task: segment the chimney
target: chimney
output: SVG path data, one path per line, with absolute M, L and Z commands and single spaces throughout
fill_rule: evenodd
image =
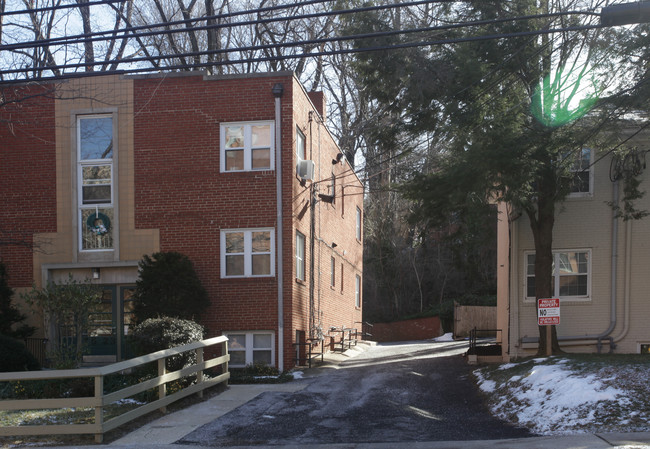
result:
M 326 99 L 324 93 L 321 91 L 312 91 L 307 93 L 316 110 L 321 116 L 324 122 L 326 121 Z

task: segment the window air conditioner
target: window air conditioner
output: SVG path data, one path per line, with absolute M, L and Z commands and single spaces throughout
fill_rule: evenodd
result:
M 298 163 L 296 168 L 297 174 L 302 180 L 307 180 L 312 181 L 314 174 L 314 167 L 315 165 L 313 161 L 309 160 L 300 160 Z

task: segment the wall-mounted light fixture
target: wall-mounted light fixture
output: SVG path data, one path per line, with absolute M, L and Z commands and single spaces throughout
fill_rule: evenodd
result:
M 338 153 L 336 156 L 336 158 L 332 160 L 332 165 L 334 165 L 340 162 L 343 158 L 343 153 Z
M 333 242 L 331 246 L 332 248 L 336 248 L 338 246 L 337 243 Z
M 92 268 L 92 278 L 96 280 L 101 278 L 100 277 L 101 275 L 100 268 Z

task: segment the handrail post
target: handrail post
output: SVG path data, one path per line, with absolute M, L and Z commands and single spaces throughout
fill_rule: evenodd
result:
M 201 365 L 204 361 L 204 348 L 197 348 L 196 351 L 196 363 Z M 203 374 L 203 369 L 197 371 L 197 381 L 196 379 L 197 384 L 199 384 L 203 382 L 204 375 Z M 198 397 L 203 400 L 203 389 L 201 389 L 198 393 Z
M 166 362 L 167 356 L 158 360 L 158 376 L 161 377 L 166 374 Z M 163 399 L 166 395 L 166 383 L 162 382 L 158 388 L 158 393 L 159 399 Z M 167 413 L 167 407 L 164 406 L 159 409 L 161 413 Z
M 103 375 L 95 375 L 94 382 L 94 394 L 96 403 L 95 406 L 95 423 L 101 431 L 95 434 L 95 443 L 102 443 L 103 441 L 104 424 L 103 409 L 103 398 L 104 390 L 103 386 L 104 382 Z

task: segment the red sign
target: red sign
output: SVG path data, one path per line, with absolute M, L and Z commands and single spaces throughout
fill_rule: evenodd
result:
M 538 300 L 538 325 L 560 325 L 560 302 L 558 298 L 544 298 Z

